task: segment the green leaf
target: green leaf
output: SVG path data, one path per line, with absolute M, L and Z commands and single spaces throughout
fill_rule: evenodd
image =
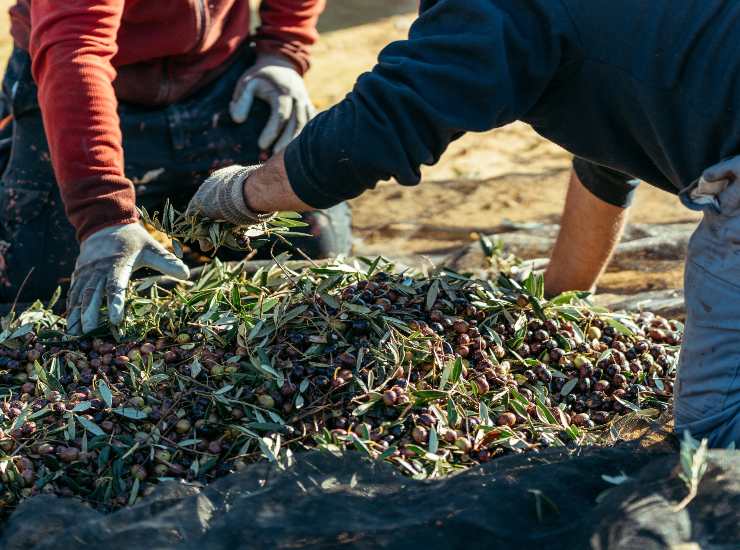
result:
M 119 415 L 130 419 L 137 420 L 141 420 L 147 418 L 147 414 L 137 409 L 128 407 L 120 407 L 112 409 L 112 412 Z
M 88 401 L 84 401 L 82 402 L 77 404 L 72 410 L 73 413 L 80 413 L 88 410 L 93 405 Z
M 553 425 L 559 425 L 559 423 L 554 416 L 550 410 L 538 399 L 535 399 L 537 414 L 541 421 Z
M 579 379 L 577 378 L 573 378 L 569 380 L 563 385 L 563 386 L 560 392 L 561 396 L 566 396 L 575 388 L 579 381 Z
M 427 311 L 431 310 L 435 303 L 438 297 L 440 288 L 440 282 L 437 278 L 431 285 L 427 293 L 426 300 L 426 307 Z
M 482 234 L 479 234 L 479 245 L 480 245 L 484 255 L 486 258 L 490 258 L 494 255 L 495 251 L 495 246 L 492 240 L 488 237 Z
M 346 302 L 342 304 L 343 309 L 357 314 L 364 315 L 370 314 L 372 310 L 368 307 L 361 305 Z
M 642 411 L 640 407 L 632 403 L 617 396 L 614 396 L 614 399 L 622 405 L 627 408 L 633 411 L 634 412 L 640 412 Z
M 340 309 L 341 305 L 337 299 L 333 296 L 329 294 L 322 294 L 321 297 L 324 303 L 329 306 L 335 309 Z
M 484 425 L 492 425 L 491 419 L 489 415 L 489 411 L 487 405 L 482 401 L 480 401 L 479 406 L 479 415 Z
M 463 361 L 461 357 L 457 357 L 453 365 L 452 374 L 451 372 L 450 381 L 455 384 L 460 378 L 462 374 L 463 366 Z
M 389 458 L 394 455 L 397 449 L 397 446 L 390 446 L 389 448 L 380 455 L 378 457 L 379 460 L 384 460 Z
M 625 318 L 620 321 L 611 317 L 606 319 L 608 325 L 612 326 L 618 332 L 629 337 L 634 336 L 635 333 L 639 331 L 639 328 L 632 322 Z
M 448 426 L 452 427 L 456 426 L 459 418 L 458 415 L 457 410 L 454 403 L 452 399 L 448 399 L 447 406 Z
M 448 362 L 443 370 L 438 388 L 442 391 L 449 382 L 456 383 L 459 379 L 462 373 L 463 366 L 462 357 L 458 357 L 453 361 Z
M 196 358 L 195 357 L 190 365 L 190 376 L 193 378 L 197 378 L 197 377 L 202 371 L 202 365 L 198 359 Z
M 213 395 L 221 395 L 226 393 L 235 387 L 231 384 L 228 384 L 213 392 Z
M 378 394 L 377 396 L 373 398 L 368 402 L 361 405 L 354 409 L 352 413 L 353 416 L 361 416 L 365 414 L 381 400 L 381 398 Z
M 132 487 L 128 501 L 128 506 L 133 506 L 135 503 L 138 496 L 139 491 L 140 487 L 140 480 L 136 477 L 133 482 Z
M 412 395 L 416 398 L 420 400 L 426 400 L 424 401 L 439 399 L 447 397 L 447 392 L 436 390 L 420 390 L 412 392 Z
M 550 305 L 555 306 L 565 305 L 569 305 L 578 300 L 586 299 L 591 293 L 584 291 L 567 291 L 560 294 L 549 301 Z
M 84 428 L 95 436 L 106 436 L 105 432 L 96 424 L 92 421 L 85 418 L 81 416 L 76 416 L 77 419 Z
M 438 437 L 437 432 L 434 426 L 431 426 L 429 433 L 429 452 L 435 454 L 439 447 L 439 441 Z
M 113 397 L 111 392 L 109 388 L 105 382 L 101 380 L 98 384 L 98 391 L 102 399 L 105 403 L 108 409 L 113 407 Z
M 8 338 L 10 340 L 24 336 L 29 333 L 33 331 L 34 326 L 31 322 L 23 325 L 18 328 L 13 332 L 12 332 Z
M 609 358 L 612 354 L 612 348 L 609 348 L 605 350 L 605 351 L 601 353 L 596 362 L 597 363 L 601 361 Z
M 51 310 L 58 301 L 61 296 L 62 291 L 61 286 L 57 286 L 54 293 L 49 301 L 47 305 L 47 309 Z
M 264 456 L 271 462 L 277 462 L 278 460 L 271 447 L 273 445 L 273 441 L 268 437 L 262 437 L 257 440 L 260 448 Z

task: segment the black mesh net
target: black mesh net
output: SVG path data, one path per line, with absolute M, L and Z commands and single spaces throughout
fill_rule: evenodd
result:
M 0 546 L 9 549 L 147 548 L 217 549 L 222 548 L 415 548 L 536 547 L 552 549 L 669 548 L 692 542 L 703 548 L 738 548 L 740 543 L 740 451 L 710 451 L 708 470 L 701 483 L 698 495 L 682 512 L 673 511 L 688 489 L 678 477 L 678 452 L 666 443 L 645 446 L 644 441 L 576 452 L 560 450 L 506 457 L 446 479 L 420 482 L 403 476 L 390 466 L 349 453 L 340 457 L 318 451 L 299 455 L 295 465 L 283 471 L 270 464 L 256 464 L 205 487 L 176 483 L 164 484 L 139 504 L 105 516 L 78 501 L 43 495 L 23 501 L 6 525 Z M 628 476 L 619 486 L 602 476 Z

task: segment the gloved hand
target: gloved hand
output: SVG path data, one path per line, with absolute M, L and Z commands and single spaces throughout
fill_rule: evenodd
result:
M 282 151 L 316 113 L 302 78 L 287 58 L 274 54 L 259 54 L 255 64 L 243 74 L 236 87 L 230 107 L 231 118 L 237 123 L 243 123 L 247 118 L 255 97 L 263 100 L 271 106 L 271 115 L 258 141 L 261 150 L 276 152 Z
M 718 197 L 726 189 L 729 184 L 740 180 L 740 156 L 736 156 L 725 160 L 705 170 L 699 180 L 690 192 L 690 196 L 693 202 L 700 205 L 713 204 L 719 209 Z
M 92 331 L 99 326 L 99 318 L 104 292 L 107 297 L 109 319 L 112 325 L 120 325 L 124 316 L 125 296 L 131 273 L 143 267 L 148 267 L 178 279 L 187 279 L 189 275 L 188 267 L 154 240 L 140 224 L 134 223 L 109 227 L 98 231 L 83 241 L 72 278 L 72 282 L 67 301 L 68 316 L 67 321 L 69 333 L 75 335 Z
M 233 165 L 213 172 L 201 185 L 189 203 L 185 215 L 192 216 L 198 214 L 216 220 L 229 222 L 238 225 L 251 225 L 270 215 L 260 215 L 252 211 L 246 203 L 243 190 L 245 182 L 251 173 L 257 170 L 259 166 L 246 167 L 237 165 Z M 205 253 L 214 247 L 207 241 L 200 239 L 199 243 L 201 248 Z
M 260 221 L 260 215 L 252 211 L 246 203 L 243 190 L 244 183 L 252 172 L 257 170 L 259 166 L 248 167 L 237 165 L 232 165 L 213 172 L 201 185 L 189 203 L 186 212 L 186 216 L 193 216 L 197 214 L 216 220 L 229 222 L 238 225 L 250 225 Z
M 705 170 L 701 177 L 706 181 L 711 182 L 725 180 L 730 183 L 740 178 L 740 156 L 736 156 L 727 159 Z

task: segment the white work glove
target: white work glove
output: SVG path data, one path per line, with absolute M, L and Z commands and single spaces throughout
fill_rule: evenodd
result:
M 740 180 L 740 156 L 736 156 L 725 160 L 705 170 L 696 186 L 691 191 L 690 196 L 693 201 L 699 204 L 713 204 L 719 209 L 718 196 L 725 190 L 729 184 Z
M 270 217 L 270 214 L 258 214 L 252 211 L 246 203 L 244 195 L 244 184 L 251 173 L 258 169 L 260 165 L 247 167 L 238 165 L 233 165 L 218 170 L 211 174 L 201 185 L 189 203 L 186 212 L 187 216 L 200 215 L 218 221 L 225 221 L 240 226 L 252 225 Z M 199 239 L 200 248 L 204 251 L 210 251 L 214 246 L 207 241 Z
M 740 178 L 740 156 L 736 156 L 727 159 L 705 170 L 701 178 L 708 182 L 726 181 L 727 183 L 731 183 Z
M 316 113 L 311 101 L 303 79 L 289 60 L 281 55 L 271 54 L 259 54 L 256 63 L 242 75 L 236 87 L 230 107 L 231 118 L 237 123 L 242 123 L 246 120 L 255 98 L 259 98 L 270 105 L 271 115 L 258 141 L 260 150 L 276 152 L 283 150 Z
M 251 225 L 260 221 L 260 215 L 252 211 L 246 203 L 243 190 L 245 182 L 251 173 L 257 170 L 259 166 L 247 166 L 233 165 L 215 171 L 203 182 L 189 203 L 186 212 L 187 216 L 201 215 L 216 221 L 225 221 L 240 226 Z
M 148 267 L 180 280 L 189 278 L 189 268 L 176 257 L 167 251 L 138 223 L 133 223 L 105 228 L 94 233 L 82 242 L 67 300 L 67 321 L 69 333 L 75 335 L 92 331 L 99 326 L 100 310 L 105 292 L 107 300 L 110 323 L 116 327 L 122 322 L 125 305 L 126 292 L 132 272 L 144 267 Z

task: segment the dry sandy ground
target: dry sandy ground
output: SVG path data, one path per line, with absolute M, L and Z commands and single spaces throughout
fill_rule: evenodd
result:
M 424 168 L 424 182 L 416 188 L 405 188 L 393 183 L 383 184 L 375 191 L 353 201 L 358 251 L 362 253 L 415 254 L 436 253 L 458 247 L 470 241 L 469 230 L 491 228 L 506 220 L 556 222 L 561 211 L 570 160 L 568 153 L 543 139 L 524 124 L 514 124 L 488 133 L 468 135 L 452 145 L 438 166 Z M 404 38 L 414 17 L 418 0 L 328 0 L 328 8 L 320 23 L 322 39 L 315 49 L 313 68 L 307 77 L 310 90 L 318 107 L 325 108 L 340 100 L 351 88 L 357 76 L 373 66 L 377 53 L 390 41 Z M 651 223 L 675 222 L 696 219 L 695 215 L 682 208 L 675 197 L 643 185 L 632 211 L 632 221 Z M 635 289 L 680 286 L 678 269 L 670 268 L 667 273 L 656 276 L 640 271 L 608 274 L 603 286 Z M 1 18 L 0 25 L 0 56 L 4 59 L 10 46 L 7 30 L 7 18 Z M 432 233 L 419 229 L 420 224 L 457 229 Z M 0 7 L 11 5 L 8 0 L 0 0 Z

